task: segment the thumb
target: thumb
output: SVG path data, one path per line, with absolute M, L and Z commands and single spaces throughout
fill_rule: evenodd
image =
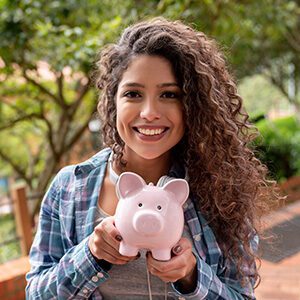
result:
M 172 249 L 172 251 L 175 255 L 179 255 L 182 251 L 182 246 L 180 244 L 176 244 Z
M 111 237 L 115 239 L 119 242 L 123 239 L 122 238 L 119 232 L 115 226 L 114 221 L 114 217 L 107 217 L 103 225 L 106 231 Z
M 191 248 L 191 243 L 187 238 L 183 237 L 178 241 L 179 242 L 174 245 L 176 246 L 173 246 L 172 251 L 173 254 L 178 255 L 180 254 L 189 248 Z

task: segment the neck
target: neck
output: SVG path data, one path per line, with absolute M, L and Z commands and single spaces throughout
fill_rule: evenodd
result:
M 124 158 L 127 162 L 126 167 L 122 171 L 128 171 L 133 172 L 141 176 L 145 181 L 148 185 L 151 182 L 155 184 L 157 183 L 160 177 L 167 174 L 169 170 L 171 161 L 170 160 L 170 153 L 166 153 L 161 156 L 153 159 L 145 159 L 136 155 L 134 156 L 124 154 Z M 114 162 L 113 166 L 115 170 L 119 175 L 121 172 L 121 167 Z

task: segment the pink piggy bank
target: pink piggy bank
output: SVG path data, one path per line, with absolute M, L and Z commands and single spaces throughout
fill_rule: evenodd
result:
M 120 243 L 119 251 L 122 255 L 129 256 L 133 256 L 137 255 L 139 249 L 147 249 L 151 251 L 154 258 L 158 260 L 169 260 L 171 257 L 171 249 L 180 239 L 183 231 L 184 221 L 184 216 L 182 206 L 189 194 L 189 187 L 187 182 L 183 179 L 173 179 L 167 183 L 162 187 L 154 186 L 151 182 L 148 186 L 143 179 L 137 174 L 130 172 L 125 172 L 121 174 L 117 183 L 116 189 L 119 200 L 115 216 L 115 225 L 123 239 Z

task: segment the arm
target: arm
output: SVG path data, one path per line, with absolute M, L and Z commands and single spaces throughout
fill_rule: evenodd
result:
M 224 265 L 217 274 L 212 270 L 214 269 L 196 254 L 192 252 L 191 242 L 187 238 L 182 238 L 172 250 L 175 255 L 168 261 L 156 261 L 149 252 L 147 258 L 148 268 L 151 273 L 166 282 L 172 282 L 172 286 L 176 295 L 186 299 L 198 300 L 202 299 L 209 300 L 235 300 L 248 299 L 254 300 L 253 287 L 254 282 L 250 282 L 255 270 L 255 264 L 250 268 L 243 268 L 247 273 L 244 278 L 247 284 L 242 287 L 236 277 L 236 265 L 230 260 L 226 260 Z M 179 245 L 181 251 L 174 251 Z
M 31 271 L 26 275 L 27 282 L 26 293 L 28 299 L 69 299 L 76 296 L 76 299 L 86 299 L 92 294 L 99 284 L 108 278 L 108 274 L 97 264 L 88 247 L 88 237 L 75 246 L 70 240 L 66 240 L 66 236 L 62 233 L 58 202 L 60 197 L 60 192 L 62 185 L 59 183 L 60 179 L 59 173 L 51 185 L 42 203 L 38 229 L 30 252 Z
M 218 274 L 215 273 L 211 267 L 202 259 L 198 255 L 194 253 L 197 260 L 196 271 L 196 278 L 191 272 L 188 277 L 183 280 L 179 280 L 172 285 L 177 294 L 181 295 L 186 299 L 205 299 L 209 300 L 213 299 L 224 300 L 232 300 L 247 299 L 255 300 L 254 287 L 255 282 L 253 278 L 256 268 L 254 260 L 249 267 L 244 266 L 245 276 L 245 284 L 243 287 L 236 277 L 236 264 L 230 259 L 225 260 L 224 267 L 219 270 Z M 193 286 L 192 280 L 196 280 L 193 285 L 197 287 L 190 293 L 185 293 L 185 289 L 187 285 Z M 253 249 L 257 249 L 258 242 L 256 236 L 251 243 Z

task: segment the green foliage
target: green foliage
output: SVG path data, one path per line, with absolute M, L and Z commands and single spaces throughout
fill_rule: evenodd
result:
M 110 31 L 110 36 L 112 36 L 116 30 L 116 20 L 115 18 L 109 19 L 102 17 L 106 14 L 107 5 L 99 5 L 99 1 L 11 1 L 2 1 L 2 7 L 0 17 L 0 30 L 3 34 L 0 43 L 1 50 L 0 55 L 5 62 L 7 68 L 11 68 L 10 63 L 15 62 L 22 64 L 27 64 L 27 68 L 35 68 L 37 61 L 42 60 L 50 63 L 52 71 L 60 71 L 66 66 L 72 66 L 72 70 L 77 71 L 88 70 L 89 65 L 88 62 L 92 62 L 96 50 L 105 42 L 100 33 Z M 102 31 L 102 26 L 106 26 L 106 30 Z M 117 23 L 120 26 L 120 19 Z
M 300 89 L 298 88 L 300 83 L 300 50 L 299 42 L 300 22 L 300 8 L 299 1 L 289 0 L 233 1 L 193 1 L 161 0 L 159 6 L 163 14 L 174 19 L 179 18 L 184 20 L 189 23 L 193 23 L 198 29 L 215 38 L 225 49 L 229 60 L 238 78 L 242 78 L 246 76 L 250 76 L 258 73 L 262 73 L 268 76 L 273 85 L 277 86 L 286 97 L 296 108 L 300 114 Z M 289 89 L 292 83 L 294 83 L 294 92 Z
M 274 87 L 267 78 L 261 75 L 255 75 L 253 76 L 246 77 L 242 79 L 239 85 L 239 91 L 244 101 L 244 104 L 247 111 L 251 118 L 254 118 L 259 115 L 263 115 L 267 114 L 270 110 L 271 107 L 277 110 L 284 111 L 290 109 L 290 105 L 287 99 L 278 88 Z
M 257 146 L 257 150 L 259 150 L 261 159 L 269 168 L 274 178 L 278 180 L 282 180 L 295 175 L 300 175 L 300 126 L 294 117 L 287 117 L 274 120 L 275 121 L 265 120 L 261 120 L 256 124 L 260 132 L 261 136 L 256 142 Z
M 0 247 L 0 264 L 18 257 L 20 257 L 21 253 L 21 251 L 18 240 L 12 241 L 17 237 L 16 235 L 16 231 L 14 219 L 12 214 L 9 214 L 5 215 L 0 215 L 0 243 L 11 240 L 11 242 Z
M 90 74 L 96 54 L 105 44 L 114 41 L 124 27 L 149 13 L 156 5 L 156 1 L 144 1 L 135 3 L 129 0 L 119 1 L 74 0 L 58 1 L 34 0 L 1 0 L 0 5 L 0 100 L 0 160 L 1 174 L 6 175 L 13 174 L 24 180 L 33 194 L 43 194 L 53 174 L 60 168 L 62 163 L 86 130 L 89 121 L 93 116 L 96 110 L 97 98 L 91 87 Z
M 291 0 L 234 1 L 190 0 L 102 0 L 73 0 L 57 1 L 35 0 L 0 0 L 0 66 L 0 164 L 1 172 L 6 173 L 12 170 L 25 180 L 31 189 L 44 190 L 51 174 L 56 171 L 63 156 L 74 146 L 96 109 L 96 96 L 90 88 L 89 76 L 96 53 L 107 43 L 114 42 L 124 28 L 135 21 L 156 16 L 162 16 L 172 19 L 180 19 L 203 31 L 209 36 L 216 38 L 223 48 L 239 78 L 262 72 L 267 73 L 273 82 L 288 99 L 298 101 L 298 89 L 292 99 L 287 92 L 287 82 L 293 77 L 297 88 L 299 80 L 299 50 L 294 42 L 298 38 L 299 26 L 299 3 Z M 49 78 L 41 75 L 40 62 L 47 63 Z M 291 75 L 291 66 L 295 67 Z M 267 109 L 267 105 L 261 109 Z

